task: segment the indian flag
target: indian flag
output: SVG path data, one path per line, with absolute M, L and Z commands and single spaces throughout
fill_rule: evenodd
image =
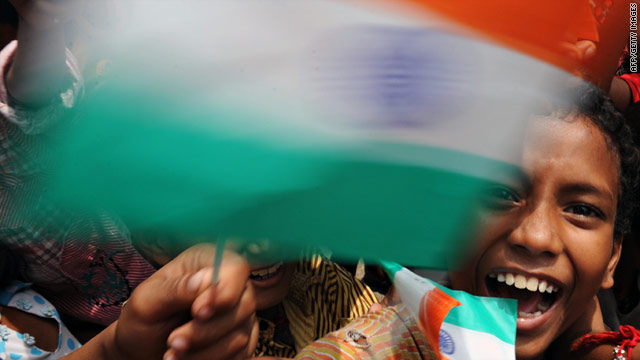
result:
M 319 245 L 331 249 L 336 256 L 350 258 L 389 259 L 408 265 L 447 269 L 474 229 L 469 207 L 481 186 L 513 168 L 519 156 L 520 140 L 524 122 L 569 77 L 552 46 L 562 33 L 564 23 L 555 21 L 567 10 L 553 0 L 512 6 L 509 2 L 455 1 L 461 13 L 440 1 L 137 1 L 127 2 L 127 15 L 105 40 L 96 43 L 114 64 L 105 84 L 86 93 L 69 125 L 57 129 L 46 157 L 56 159 L 43 193 L 61 205 L 84 211 L 107 210 L 123 218 L 131 229 L 153 227 L 179 234 L 176 239 L 240 238 L 258 242 L 267 239 L 278 247 L 278 257 L 296 257 L 302 247 Z M 517 16 L 524 22 L 510 32 L 498 25 L 492 18 Z M 526 21 L 539 21 L 541 34 L 532 34 Z
M 422 277 L 395 263 L 383 262 L 383 266 L 392 279 L 394 286 L 402 301 L 413 314 L 424 334 L 434 348 L 439 350 L 439 359 L 468 360 L 488 359 L 495 360 L 514 360 L 517 321 L 517 302 L 511 299 L 479 297 L 460 291 L 454 291 Z

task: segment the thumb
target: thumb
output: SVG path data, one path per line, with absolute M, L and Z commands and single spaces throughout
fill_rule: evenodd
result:
M 248 266 L 242 257 L 229 250 L 225 251 L 219 273 L 219 283 L 212 287 L 212 263 L 215 251 L 215 246 L 201 244 L 192 247 L 167 264 L 146 281 L 139 285 L 132 297 L 131 301 L 142 317 L 150 316 L 164 318 L 193 309 L 210 308 L 204 312 L 206 318 L 210 316 L 216 308 L 226 308 L 234 306 L 239 300 L 246 285 L 249 271 Z
M 165 319 L 179 313 L 187 312 L 198 295 L 201 288 L 204 288 L 207 280 L 211 278 L 211 268 L 204 268 L 195 272 L 191 271 L 180 274 L 176 273 L 166 275 L 159 272 L 155 274 L 146 281 L 140 284 L 136 289 L 127 303 L 126 310 L 132 309 L 140 319 L 151 321 Z

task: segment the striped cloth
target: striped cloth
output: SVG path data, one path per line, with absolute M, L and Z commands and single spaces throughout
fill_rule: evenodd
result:
M 376 312 L 370 313 L 354 321 L 347 326 L 316 341 L 299 353 L 295 358 L 303 360 L 367 359 L 390 360 L 437 359 L 437 356 L 404 304 L 392 307 L 388 307 Z
M 293 344 L 287 344 L 276 339 L 278 331 L 271 326 L 261 330 L 259 341 L 255 354 L 257 356 L 293 357 L 299 351 L 317 339 L 348 324 L 353 320 L 367 313 L 369 307 L 377 301 L 372 291 L 350 273 L 338 265 L 318 255 L 302 260 L 298 263 L 290 288 L 289 293 L 283 302 L 284 311 Z M 261 324 L 270 322 L 260 319 Z
M 71 88 L 61 92 L 60 96 L 49 104 L 37 109 L 21 107 L 11 103 L 4 82 L 4 76 L 17 45 L 16 40 L 0 51 L 0 168 L 0 240 L 16 254 L 23 257 L 27 265 L 21 272 L 23 280 L 34 283 L 38 290 L 57 307 L 61 313 L 85 321 L 107 325 L 119 317 L 122 302 L 126 300 L 138 284 L 156 271 L 131 245 L 126 227 L 114 217 L 104 213 L 82 214 L 66 211 L 45 200 L 41 195 L 41 189 L 46 188 L 47 178 L 47 167 L 51 159 L 45 159 L 48 150 L 44 144 L 48 129 L 57 125 L 57 121 L 67 115 L 73 108 L 78 97 L 82 96 L 83 84 L 78 68 L 69 51 L 67 63 L 73 80 Z M 29 206 L 28 216 L 23 210 L 25 205 Z

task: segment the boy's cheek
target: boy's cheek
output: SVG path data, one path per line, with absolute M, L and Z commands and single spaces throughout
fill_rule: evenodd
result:
M 470 293 L 474 293 L 473 288 L 474 290 L 473 282 L 475 278 L 475 274 L 467 269 L 457 269 L 459 270 L 451 271 L 449 274 L 451 282 L 451 287 L 456 290 L 461 290 Z

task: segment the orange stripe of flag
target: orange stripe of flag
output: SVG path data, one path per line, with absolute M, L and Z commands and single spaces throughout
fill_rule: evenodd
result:
M 408 7 L 413 13 L 420 12 L 424 14 L 438 14 L 475 33 L 482 34 L 485 38 L 570 71 L 577 69 L 578 64 L 567 58 L 566 53 L 561 46 L 561 42 L 569 37 L 588 37 L 594 40 L 598 39 L 597 27 L 588 0 L 547 0 L 525 1 L 501 0 L 393 0 L 387 1 L 381 0 L 382 4 L 401 10 Z
M 422 330 L 429 343 L 433 348 L 439 358 L 441 358 L 439 350 L 439 334 L 442 323 L 449 312 L 452 308 L 462 304 L 454 298 L 448 295 L 438 288 L 434 288 L 426 293 L 421 300 L 419 316 L 419 323 Z

